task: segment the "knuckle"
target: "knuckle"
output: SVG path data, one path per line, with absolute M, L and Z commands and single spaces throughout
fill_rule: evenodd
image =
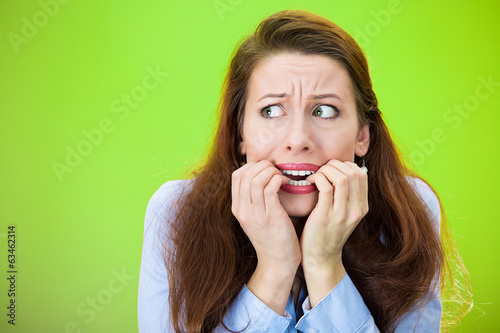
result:
M 258 162 L 257 165 L 257 166 L 262 167 L 266 167 L 272 164 L 268 161 L 266 160 L 262 160 Z
M 357 222 L 361 220 L 363 216 L 361 209 L 356 209 L 353 215 L 354 215 L 353 218 L 355 222 Z
M 246 224 L 247 219 L 246 214 L 241 213 L 237 215 L 235 215 L 238 220 L 239 221 L 241 225 L 245 226 Z
M 232 173 L 231 177 L 233 182 L 237 180 L 239 177 L 239 170 L 240 169 L 236 170 Z
M 264 194 L 265 196 L 269 196 L 273 195 L 274 192 L 273 189 L 271 189 L 268 185 L 264 190 Z
M 341 175 L 339 176 L 337 181 L 339 185 L 347 185 L 348 183 L 348 177 L 345 175 Z
M 263 164 L 267 166 L 274 166 L 270 161 L 266 160 L 263 160 L 261 161 L 262 163 Z
M 260 179 L 262 178 L 257 176 L 257 177 L 254 178 L 250 180 L 252 188 L 253 187 L 255 186 L 262 187 L 263 183 L 262 179 Z
M 356 170 L 346 165 L 347 167 L 343 172 L 348 178 L 352 178 L 356 176 L 357 172 Z
M 243 183 L 247 184 L 251 182 L 252 180 L 251 176 L 246 173 L 243 175 L 242 175 L 241 179 L 242 183 Z
M 349 179 L 358 179 L 358 175 L 356 171 L 352 170 L 349 170 L 346 174 L 346 178 Z
M 323 190 L 324 194 L 329 195 L 333 195 L 333 188 L 332 186 L 328 186 Z

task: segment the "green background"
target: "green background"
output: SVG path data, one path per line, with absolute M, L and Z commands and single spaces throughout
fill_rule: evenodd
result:
M 3 277 L 0 281 L 0 332 L 137 332 L 136 304 L 145 208 L 151 195 L 165 181 L 179 178 L 204 155 L 212 131 L 222 80 L 234 45 L 270 13 L 285 9 L 305 9 L 324 15 L 357 37 L 367 53 L 381 110 L 407 158 L 412 157 L 417 171 L 434 185 L 444 203 L 459 249 L 471 274 L 475 306 L 462 323 L 462 332 L 492 332 L 500 330 L 500 293 L 497 287 L 499 247 L 498 236 L 499 137 L 498 133 L 500 90 L 499 3 L 495 1 L 346 1 L 252 1 L 248 0 L 192 1 L 66 1 L 63 5 L 53 0 L 29 1 L 7 0 L 0 3 L 0 219 L 0 266 Z M 7 324 L 7 225 L 16 225 L 16 327 Z M 157 82 L 148 77 L 149 71 L 161 72 Z M 80 149 L 79 159 L 68 152 Z M 127 107 L 126 96 L 135 96 Z M 93 133 L 93 144 L 84 133 Z

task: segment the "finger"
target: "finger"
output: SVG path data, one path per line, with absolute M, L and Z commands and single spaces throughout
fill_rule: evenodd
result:
M 349 178 L 343 173 L 332 165 L 332 160 L 322 167 L 322 172 L 325 176 L 332 184 L 334 189 L 333 200 L 333 209 L 337 215 L 340 219 L 345 219 L 347 211 L 348 206 L 349 186 Z
M 267 167 L 274 165 L 268 161 L 263 160 L 256 163 L 254 162 L 247 163 L 246 165 L 241 168 L 240 193 L 239 192 L 240 198 L 240 205 L 249 205 L 252 203 L 251 196 L 251 182 L 253 178 Z
M 359 167 L 347 164 L 350 162 L 331 161 L 331 165 L 344 174 L 348 177 L 349 182 L 348 191 L 347 212 L 349 219 L 359 222 L 366 212 L 365 210 L 365 206 L 367 202 L 365 194 L 365 199 L 362 198 L 361 191 L 360 176 L 367 173 L 362 171 Z
M 360 194 L 359 179 L 357 172 L 350 166 L 345 163 L 338 160 L 333 160 L 328 163 L 339 171 L 343 174 L 348 178 L 348 204 L 358 203 L 360 198 Z
M 320 168 L 318 171 L 306 178 L 310 182 L 315 184 L 319 192 L 317 205 L 315 209 L 318 214 L 322 215 L 327 214 L 332 210 L 333 206 L 333 197 L 334 189 L 331 182 L 327 178 L 322 172 Z
M 232 208 L 231 207 L 232 212 L 235 216 L 238 215 L 240 204 L 240 196 L 241 174 L 241 168 L 236 170 L 232 173 L 231 186 Z
M 264 215 L 266 211 L 266 207 L 264 190 L 268 185 L 273 176 L 278 176 L 281 184 L 281 181 L 288 180 L 288 178 L 284 176 L 282 172 L 274 166 L 271 166 L 266 168 L 254 177 L 251 181 L 251 198 L 254 211 L 257 214 Z M 262 218 L 264 216 L 259 216 Z
M 345 164 L 349 166 L 356 172 L 358 179 L 359 183 L 360 195 L 360 202 L 361 206 L 363 209 L 363 217 L 368 211 L 368 177 L 367 173 L 360 168 L 357 164 L 350 162 L 345 162 Z
M 232 175 L 232 185 L 231 189 L 232 197 L 232 210 L 233 214 L 237 215 L 241 206 L 242 197 L 241 192 L 244 190 L 241 188 L 242 182 L 242 178 L 246 171 L 256 164 L 253 162 L 249 162 L 251 163 L 246 164 L 233 172 Z
M 278 194 L 280 187 L 288 182 L 289 178 L 285 176 L 280 172 L 280 174 L 274 174 L 264 190 L 264 197 L 266 205 L 265 210 L 266 208 L 266 215 L 273 211 L 276 211 L 277 207 L 280 207 L 281 205 Z

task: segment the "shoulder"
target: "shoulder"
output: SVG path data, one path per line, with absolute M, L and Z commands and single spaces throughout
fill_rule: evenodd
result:
M 148 203 L 146 212 L 153 213 L 161 216 L 168 210 L 172 209 L 172 205 L 179 197 L 186 190 L 190 188 L 192 184 L 194 179 L 190 179 L 186 180 L 177 180 L 169 181 L 160 186 L 155 192 L 150 199 Z
M 190 180 L 181 180 L 169 181 L 160 186 L 151 197 L 147 206 L 144 223 L 143 236 L 143 263 L 144 267 L 157 267 L 154 269 L 159 270 L 163 265 L 162 253 L 163 251 L 163 245 L 167 244 L 168 235 L 170 231 L 171 222 L 170 218 L 174 213 L 176 208 L 174 205 L 184 190 L 189 188 L 193 182 L 191 178 Z
M 429 211 L 431 218 L 439 224 L 440 218 L 440 203 L 438 198 L 436 194 L 430 186 L 426 182 L 421 179 L 416 177 L 412 177 L 408 176 L 407 179 L 410 184 L 421 198 L 424 203 Z
M 175 180 L 166 182 L 157 189 L 150 199 L 146 208 L 145 227 L 145 232 L 152 227 L 156 228 L 160 227 L 161 222 L 165 221 L 172 213 L 175 209 L 174 204 L 184 192 L 191 187 L 194 179 L 189 179 L 187 180 Z

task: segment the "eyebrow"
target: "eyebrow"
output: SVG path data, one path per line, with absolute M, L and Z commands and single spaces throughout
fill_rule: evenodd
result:
M 309 96 L 313 98 L 311 99 L 317 100 L 327 98 L 335 98 L 339 99 L 342 103 L 344 103 L 342 99 L 336 94 L 332 93 L 328 93 L 330 94 L 325 94 L 313 96 Z
M 260 101 L 266 98 L 280 98 L 289 97 L 289 95 L 285 93 L 278 94 L 272 93 L 268 94 L 267 94 L 260 98 L 258 101 Z
M 328 94 L 314 95 L 309 96 L 310 99 L 318 100 L 328 98 L 335 98 L 339 99 L 343 104 L 344 102 L 337 94 L 331 93 Z M 265 95 L 258 100 L 259 101 L 260 101 L 266 98 L 285 98 L 290 97 L 290 95 L 285 93 L 281 93 L 279 94 L 275 93 L 271 93 Z

